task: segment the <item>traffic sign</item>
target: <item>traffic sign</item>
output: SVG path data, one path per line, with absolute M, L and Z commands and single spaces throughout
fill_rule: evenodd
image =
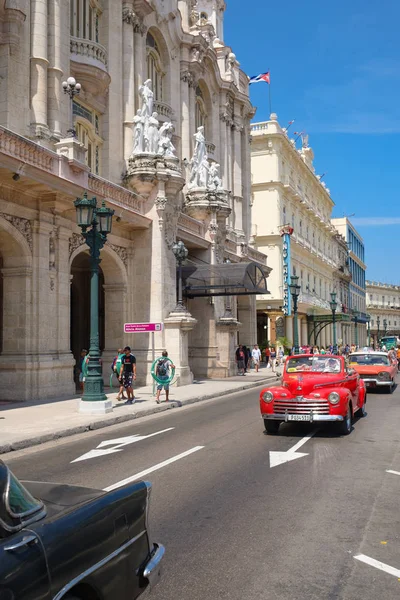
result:
M 148 332 L 158 332 L 163 330 L 163 323 L 124 323 L 124 333 Z

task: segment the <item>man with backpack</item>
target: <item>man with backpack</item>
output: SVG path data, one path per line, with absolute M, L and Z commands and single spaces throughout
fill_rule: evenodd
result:
M 129 346 L 124 347 L 124 354 L 121 360 L 121 367 L 119 380 L 121 384 L 127 391 L 128 399 L 126 404 L 133 404 L 135 400 L 133 389 L 133 381 L 136 380 L 136 358 L 131 354 L 131 350 Z
M 157 386 L 157 390 L 156 401 L 158 405 L 160 402 L 160 395 L 163 388 L 165 390 L 166 398 L 166 402 L 170 401 L 169 400 L 169 383 L 171 368 L 176 368 L 172 363 L 168 357 L 168 353 L 165 349 L 162 353 L 162 357 L 157 362 L 155 373 L 159 382 Z

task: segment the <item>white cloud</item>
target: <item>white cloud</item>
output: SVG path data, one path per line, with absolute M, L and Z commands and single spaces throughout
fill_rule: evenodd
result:
M 400 217 L 361 217 L 359 218 L 352 218 L 351 221 L 354 225 L 369 227 L 377 226 L 377 227 L 381 226 L 400 225 Z

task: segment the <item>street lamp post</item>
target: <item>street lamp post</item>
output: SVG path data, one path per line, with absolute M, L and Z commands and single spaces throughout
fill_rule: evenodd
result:
M 297 311 L 297 307 L 298 299 L 300 292 L 300 286 L 298 283 L 299 277 L 292 274 L 291 281 L 289 287 L 293 302 L 293 317 L 294 315 L 293 324 L 294 350 L 294 354 L 299 354 L 298 322 Z
M 371 330 L 370 317 L 369 315 L 367 321 L 367 325 L 368 343 L 368 347 L 371 347 Z
M 178 264 L 178 300 L 174 312 L 186 312 L 186 308 L 183 304 L 182 283 L 182 264 L 186 259 L 188 255 L 188 250 L 185 246 L 181 240 L 174 243 L 172 247 L 172 250 Z
M 330 305 L 332 313 L 333 335 L 333 354 L 337 354 L 338 350 L 337 349 L 336 326 L 336 312 L 338 303 L 336 298 L 337 294 L 334 290 L 331 294 L 331 298 Z
M 384 336 L 388 335 L 387 334 L 387 321 L 385 318 L 383 321 L 384 332 Z
M 67 80 L 62 82 L 62 86 L 65 94 L 69 95 L 70 101 L 70 123 L 71 127 L 67 131 L 70 135 L 70 137 L 75 138 L 76 136 L 76 131 L 74 127 L 73 114 L 73 101 L 74 97 L 80 93 L 81 89 L 81 83 L 76 82 L 75 78 L 71 76 Z
M 97 201 L 95 197 L 88 199 L 86 191 L 82 198 L 78 198 L 74 203 L 76 210 L 77 223 L 82 230 L 83 237 L 90 250 L 90 267 L 91 275 L 90 298 L 90 344 L 88 365 L 80 411 L 93 413 L 108 412 L 113 409 L 110 400 L 110 406 L 106 405 L 107 398 L 104 393 L 104 385 L 102 375 L 101 356 L 99 338 L 99 278 L 100 252 L 107 240 L 107 235 L 111 232 L 114 210 L 107 208 L 103 200 L 102 207 L 97 207 Z M 99 402 L 104 403 L 104 407 L 94 404 Z
M 354 319 L 355 325 L 355 342 L 356 350 L 358 347 L 358 316 L 356 312 Z
M 380 318 L 381 317 L 377 316 L 377 345 L 379 349 L 380 343 Z

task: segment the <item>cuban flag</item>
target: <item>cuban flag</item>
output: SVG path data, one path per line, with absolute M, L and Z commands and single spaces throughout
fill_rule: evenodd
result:
M 251 84 L 261 82 L 268 82 L 266 83 L 270 84 L 270 75 L 269 70 L 268 72 L 260 74 L 255 76 L 249 77 L 249 84 Z

